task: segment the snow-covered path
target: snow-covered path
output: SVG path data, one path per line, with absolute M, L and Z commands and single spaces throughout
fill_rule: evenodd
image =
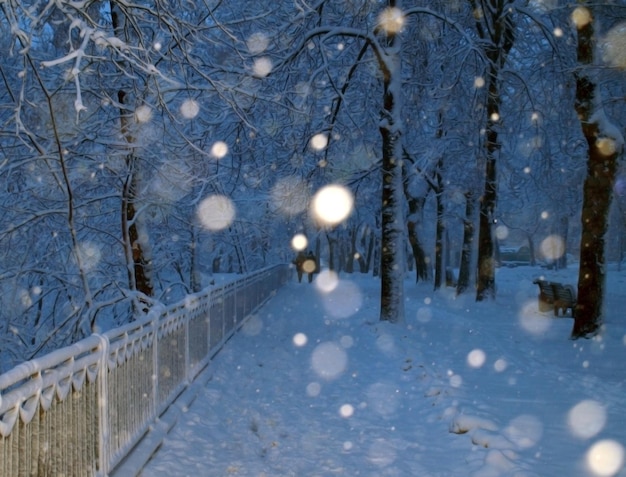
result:
M 568 340 L 572 320 L 537 313 L 534 278 L 540 269 L 499 270 L 499 295 L 495 303 L 474 304 L 471 296 L 455 299 L 451 291 L 432 292 L 430 284 L 407 283 L 407 324 L 399 325 L 378 322 L 378 282 L 370 277 L 343 276 L 335 288 L 290 282 L 229 341 L 209 366 L 212 378 L 144 470 L 143 476 L 536 476 L 617 475 L 610 468 L 622 469 L 626 430 L 624 372 L 626 327 L 623 319 L 607 323 L 607 332 L 598 340 L 575 342 Z M 607 442 L 609 454 L 592 453 L 592 446 Z M 586 458 L 599 460 L 599 466 L 593 471 Z

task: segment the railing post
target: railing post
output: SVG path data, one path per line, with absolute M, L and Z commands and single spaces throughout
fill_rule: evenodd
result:
M 185 351 L 185 383 L 188 384 L 190 383 L 190 339 L 189 332 L 190 314 L 185 311 L 185 317 L 183 327 L 184 325 L 184 335 L 185 345 L 184 343 Z
M 100 475 L 106 476 L 109 471 L 111 446 L 110 441 L 109 414 L 108 364 L 109 344 L 108 337 L 98 334 L 97 336 L 100 341 L 100 358 L 99 371 L 96 379 L 97 385 L 99 430 L 98 435 L 99 445 L 98 468 Z
M 152 369 L 153 397 L 153 407 L 154 411 L 158 416 L 159 408 L 159 374 L 158 365 L 159 361 L 158 350 L 158 330 L 160 314 L 155 312 L 153 318 L 152 316 L 151 324 L 153 331 L 153 351 L 152 355 L 153 361 Z
M 206 293 L 206 299 L 208 302 L 206 306 L 206 310 L 207 315 L 205 320 L 207 328 L 207 355 L 210 355 L 211 351 L 211 313 L 213 298 L 213 294 L 211 290 Z

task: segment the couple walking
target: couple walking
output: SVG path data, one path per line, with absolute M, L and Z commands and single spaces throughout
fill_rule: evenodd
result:
M 298 278 L 298 282 L 300 283 L 302 279 L 303 273 L 307 273 L 308 277 L 308 282 L 311 283 L 313 279 L 313 274 L 319 272 L 319 266 L 316 258 L 312 251 L 310 251 L 306 254 L 301 250 L 296 257 L 293 262 L 295 264 Z

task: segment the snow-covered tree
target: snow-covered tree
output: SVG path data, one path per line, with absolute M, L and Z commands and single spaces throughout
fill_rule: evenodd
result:
M 577 32 L 577 55 L 579 66 L 575 73 L 576 85 L 576 98 L 575 107 L 579 117 L 583 134 L 588 146 L 587 173 L 584 186 L 584 193 L 581 219 L 582 230 L 578 287 L 578 298 L 574 313 L 575 318 L 572 333 L 573 338 L 587 337 L 596 334 L 602 323 L 606 271 L 605 244 L 609 213 L 618 164 L 618 159 L 623 152 L 624 142 L 622 132 L 610 119 L 603 106 L 603 94 L 600 80 L 597 75 L 597 55 L 594 51 L 597 37 L 595 12 L 591 2 L 582 2 L 571 13 L 572 22 Z M 611 53 L 621 55 L 616 50 L 623 48 L 624 38 L 624 23 L 617 25 L 618 33 L 614 39 L 609 38 L 605 46 L 606 58 L 614 61 Z M 624 67 L 624 63 L 618 62 L 617 66 Z

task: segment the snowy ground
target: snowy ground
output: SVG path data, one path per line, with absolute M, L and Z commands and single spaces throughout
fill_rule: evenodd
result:
M 498 270 L 498 297 L 494 303 L 475 304 L 472 295 L 455 299 L 452 289 L 433 293 L 430 284 L 406 283 L 406 324 L 398 325 L 378 322 L 378 282 L 370 277 L 344 274 L 331 292 L 332 280 L 321 280 L 316 284 L 290 282 L 233 337 L 210 365 L 211 380 L 143 471 L 143 476 L 519 476 L 625 476 L 624 457 L 626 442 L 626 272 L 610 272 L 608 310 L 604 334 L 592 340 L 569 341 L 572 320 L 537 312 L 537 288 L 531 280 L 540 275 L 572 283 L 576 281 L 576 269 L 555 272 L 529 267 Z

